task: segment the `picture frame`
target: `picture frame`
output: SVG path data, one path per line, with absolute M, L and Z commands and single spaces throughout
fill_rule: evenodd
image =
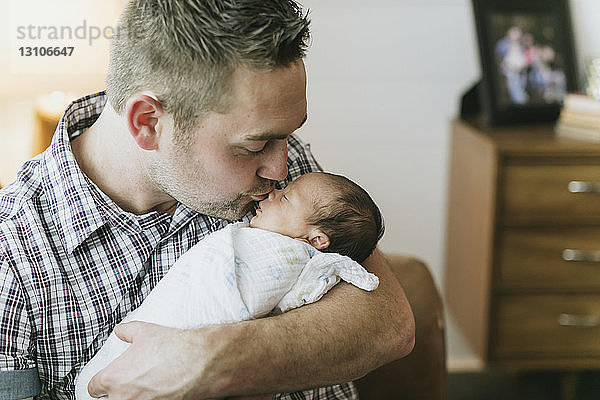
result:
M 566 93 L 574 91 L 578 88 L 574 47 L 569 10 L 567 0 L 472 0 L 477 32 L 482 74 L 479 97 L 488 124 L 495 125 L 534 122 L 552 122 L 557 119 Z

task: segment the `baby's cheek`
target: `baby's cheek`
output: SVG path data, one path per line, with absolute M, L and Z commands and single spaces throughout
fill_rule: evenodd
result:
M 250 221 L 250 227 L 263 229 L 267 229 L 268 224 L 268 220 L 261 214 L 257 214 L 257 215 L 253 217 Z

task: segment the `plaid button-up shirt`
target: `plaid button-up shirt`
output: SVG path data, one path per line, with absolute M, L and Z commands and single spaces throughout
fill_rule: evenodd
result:
M 101 92 L 72 102 L 60 121 L 51 145 L 46 151 L 23 165 L 15 182 L 0 191 L 0 399 L 15 399 L 38 395 L 38 399 L 74 399 L 74 378 L 83 365 L 95 354 L 115 325 L 130 311 L 138 306 L 179 256 L 207 235 L 225 226 L 228 221 L 200 214 L 179 203 L 173 216 L 158 212 L 137 215 L 123 211 L 79 169 L 69 143 L 95 122 L 106 104 L 106 95 Z M 288 141 L 288 176 L 281 186 L 303 174 L 320 169 L 309 149 L 293 134 Z M 299 393 L 277 395 L 289 399 L 338 399 L 357 398 L 355 388 L 351 383 Z M 242 219 L 250 220 L 251 212 Z

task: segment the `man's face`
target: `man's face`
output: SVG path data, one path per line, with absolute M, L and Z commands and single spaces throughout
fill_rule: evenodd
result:
M 250 226 L 256 228 L 260 228 L 295 238 L 306 239 L 313 227 L 308 225 L 307 221 L 314 211 L 314 204 L 313 197 L 315 192 L 323 193 L 323 185 L 320 179 L 320 174 L 316 173 L 303 175 L 287 185 L 285 189 L 272 191 L 267 198 L 259 202 L 259 207 L 255 216 L 250 220 Z
M 306 76 L 303 62 L 299 61 L 286 68 L 281 68 L 268 72 L 257 72 L 239 67 L 233 74 L 230 107 L 224 114 L 210 112 L 192 134 L 193 139 L 191 145 L 185 148 L 173 141 L 173 119 L 162 121 L 161 143 L 158 150 L 154 152 L 148 172 L 152 181 L 163 191 L 180 202 L 201 213 L 230 220 L 239 219 L 251 209 L 252 202 L 264 199 L 273 188 L 276 181 L 283 180 L 287 175 L 287 137 L 297 129 L 306 120 Z

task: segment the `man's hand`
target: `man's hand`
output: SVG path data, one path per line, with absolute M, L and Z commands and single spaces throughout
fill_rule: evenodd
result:
M 140 322 L 131 322 L 116 326 L 115 333 L 120 339 L 132 344 L 127 351 L 93 377 L 88 386 L 89 393 L 94 397 L 108 396 L 120 399 L 182 399 L 190 397 L 203 399 L 207 398 L 197 384 L 201 379 L 195 372 L 202 373 L 202 369 L 189 370 L 190 365 L 201 365 L 203 354 L 213 354 L 209 351 L 203 351 L 201 332 L 172 329 L 153 324 Z M 196 392 L 202 396 L 196 397 Z M 208 334 L 211 328 L 207 328 Z
M 128 399 L 202 399 L 223 397 L 215 393 L 214 388 L 219 388 L 218 378 L 209 372 L 218 370 L 211 366 L 213 360 L 209 357 L 218 354 L 219 345 L 213 340 L 220 327 L 189 330 L 173 329 L 150 323 L 140 322 L 131 322 L 115 326 L 115 334 L 122 340 L 131 344 L 127 351 L 93 377 L 88 386 L 89 393 L 94 397 L 109 396 L 109 398 Z M 227 398 L 234 400 L 272 400 L 273 394 L 261 394 L 257 395 Z

